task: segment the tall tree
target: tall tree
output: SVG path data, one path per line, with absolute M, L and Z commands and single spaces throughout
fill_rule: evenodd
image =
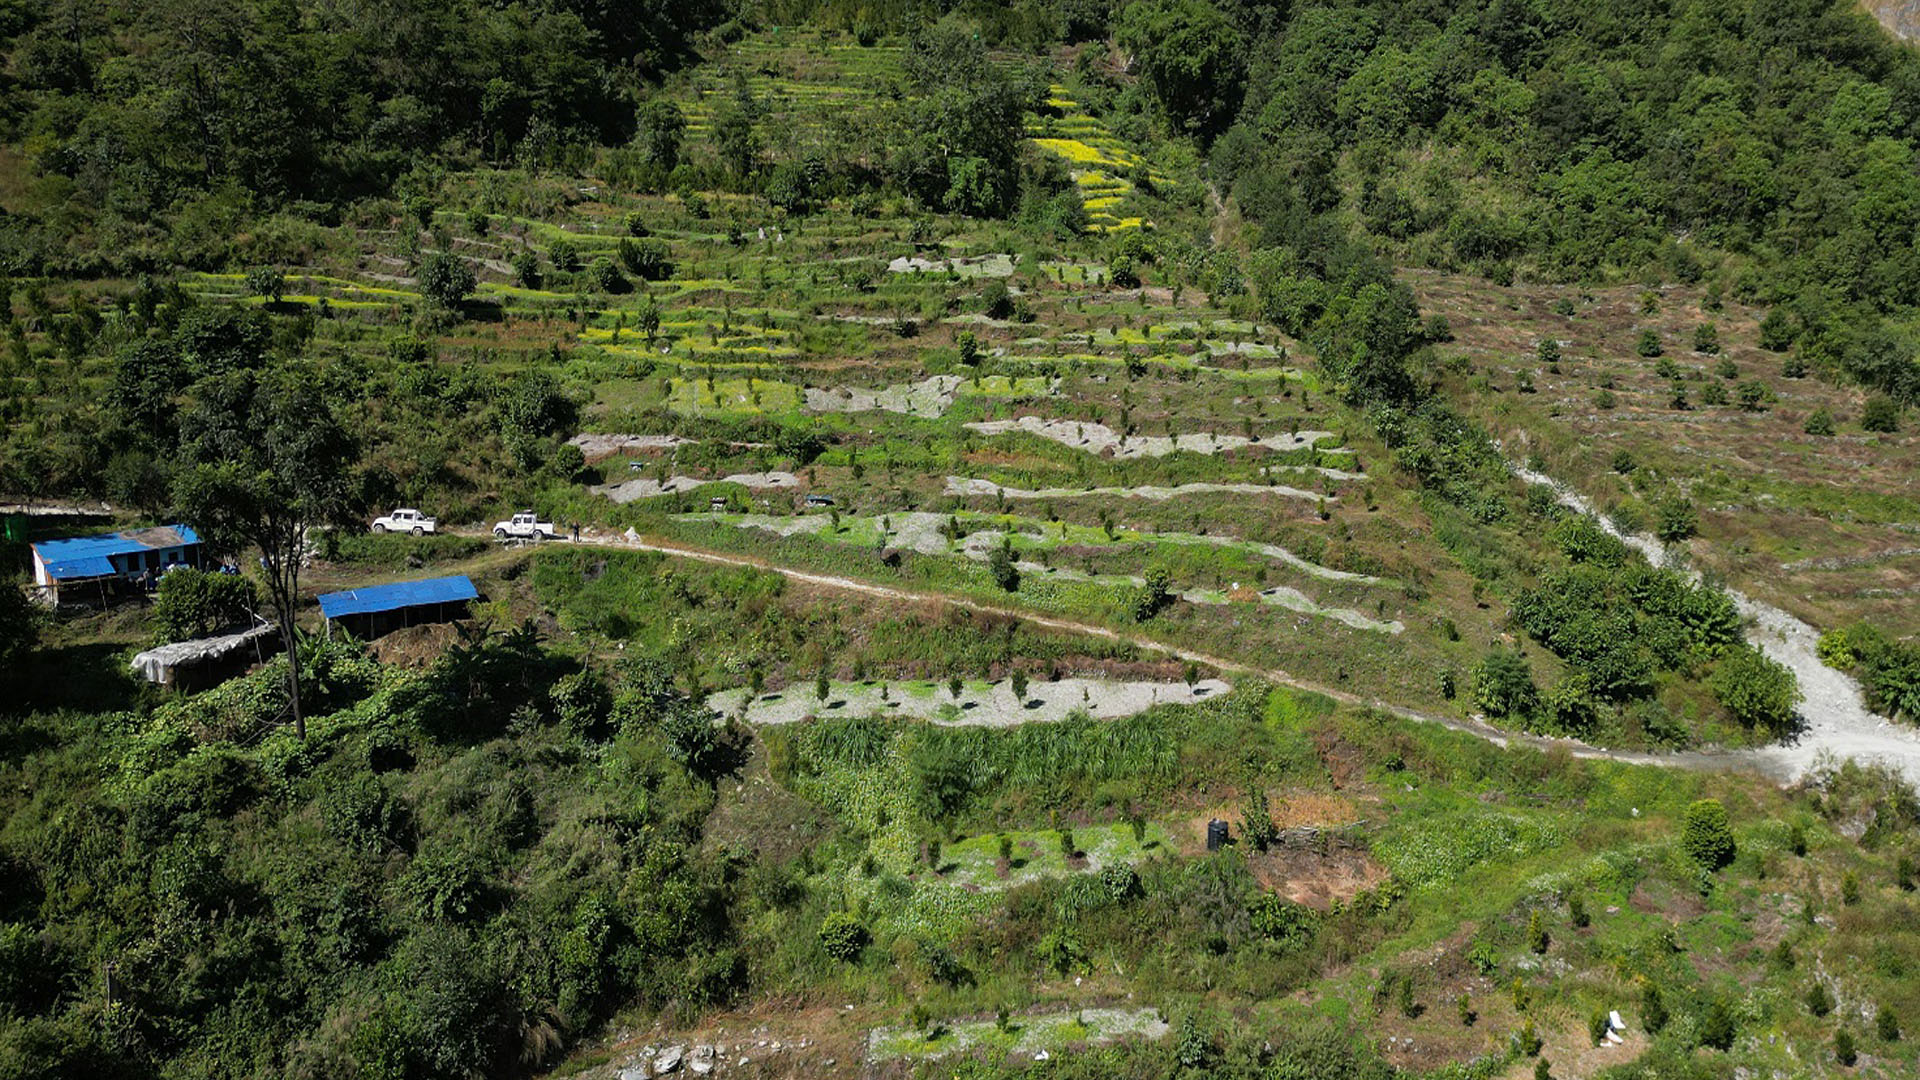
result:
M 316 527 L 347 524 L 357 507 L 350 474 L 359 454 L 355 443 L 337 417 L 317 375 L 309 365 L 294 364 L 258 375 L 244 371 L 205 383 L 196 403 L 181 419 L 183 469 L 174 482 L 174 500 L 180 514 L 214 549 L 258 548 L 266 588 L 289 659 L 289 699 L 297 735 L 306 737 L 300 692 L 298 605 L 307 531 Z
M 1127 6 L 1115 33 L 1121 46 L 1133 54 L 1148 88 L 1175 126 L 1207 139 L 1227 128 L 1239 106 L 1245 77 L 1245 43 L 1241 34 L 1213 6 L 1201 0 L 1156 0 Z

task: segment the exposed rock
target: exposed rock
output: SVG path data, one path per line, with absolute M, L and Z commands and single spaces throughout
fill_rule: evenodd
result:
M 654 1061 L 654 1068 L 657 1074 L 663 1075 L 671 1073 L 679 1069 L 685 1057 L 685 1047 L 678 1045 L 667 1047 Z
M 716 1054 L 713 1046 L 702 1044 L 696 1045 L 687 1059 L 688 1068 L 695 1074 L 706 1075 L 714 1070 L 716 1059 Z

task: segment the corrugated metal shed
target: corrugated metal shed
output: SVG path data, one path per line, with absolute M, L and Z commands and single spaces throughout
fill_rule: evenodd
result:
M 426 605 L 463 602 L 478 599 L 477 589 L 466 575 L 411 581 L 347 591 L 322 594 L 317 598 L 323 614 L 329 620 L 351 615 L 375 613 Z

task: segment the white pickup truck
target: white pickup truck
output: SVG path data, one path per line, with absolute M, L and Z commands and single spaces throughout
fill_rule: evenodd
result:
M 520 539 L 531 539 L 537 541 L 557 538 L 558 534 L 553 523 L 540 521 L 537 514 L 530 510 L 517 513 L 509 520 L 499 522 L 494 526 L 493 535 L 497 540 Z
M 403 508 L 394 510 L 389 514 L 376 518 L 370 526 L 374 533 L 406 532 L 416 536 L 435 533 L 437 528 L 437 521 L 415 509 Z

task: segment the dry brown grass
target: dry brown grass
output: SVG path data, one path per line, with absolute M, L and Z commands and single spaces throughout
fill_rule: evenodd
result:
M 1692 560 L 1736 586 L 1825 628 L 1868 618 L 1904 635 L 1920 631 L 1920 436 L 1911 413 L 1899 435 L 1864 434 L 1857 423 L 1866 394 L 1854 387 L 1816 378 L 1789 379 L 1782 372 L 1784 356 L 1758 348 L 1758 323 L 1766 312 L 1727 300 L 1723 312 L 1704 311 L 1702 287 L 1658 289 L 1658 311 L 1642 313 L 1640 286 L 1587 289 L 1539 285 L 1502 288 L 1474 278 L 1415 271 L 1407 275 L 1425 308 L 1447 315 L 1457 339 L 1441 351 L 1465 359 L 1471 373 L 1449 379 L 1449 394 L 1481 419 L 1516 459 L 1538 454 L 1552 474 L 1573 484 L 1604 508 L 1625 504 L 1643 508 L 1670 490 L 1693 494 L 1701 510 L 1701 538 L 1689 545 Z M 1680 368 L 1693 409 L 1672 408 L 1670 380 L 1656 373 L 1657 360 L 1637 356 L 1638 336 L 1649 327 L 1661 333 L 1667 357 Z M 1717 383 L 1732 396 L 1740 382 L 1763 383 L 1778 400 L 1758 412 L 1703 404 L 1704 388 Z M 1724 354 L 1739 370 L 1731 381 L 1714 373 L 1719 357 L 1692 352 L 1693 330 L 1707 320 L 1717 324 Z M 1557 375 L 1537 365 L 1534 348 L 1546 336 L 1560 341 L 1563 358 Z M 1838 423 L 1837 437 L 1813 437 L 1802 430 L 1810 413 L 1825 408 Z M 1624 449 L 1640 468 L 1632 480 L 1611 470 L 1612 457 Z M 1595 398 L 1610 380 L 1617 408 L 1599 409 Z M 1551 307 L 1561 297 L 1576 301 L 1574 316 L 1557 315 Z M 1537 393 L 1517 392 L 1519 372 L 1531 372 Z

